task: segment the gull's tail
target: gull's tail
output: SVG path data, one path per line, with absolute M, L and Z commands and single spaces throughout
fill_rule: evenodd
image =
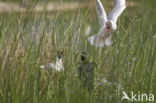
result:
M 99 36 L 95 35 L 93 35 L 87 39 L 89 40 L 89 41 L 91 45 L 93 45 L 97 47 L 99 47 L 110 46 L 112 43 L 111 37 L 105 38 L 107 39 L 103 38 L 103 35 L 97 35 Z
M 94 45 L 95 40 L 96 36 L 97 35 L 93 35 L 88 38 L 88 39 L 91 45 Z

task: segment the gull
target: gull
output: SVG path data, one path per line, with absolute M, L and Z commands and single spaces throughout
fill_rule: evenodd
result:
M 126 8 L 125 1 L 127 0 L 114 0 L 114 6 L 112 10 L 109 14 L 108 16 L 107 16 L 102 4 L 100 1 L 101 0 L 96 0 L 96 9 L 99 19 L 101 27 L 99 33 L 98 31 L 97 35 L 93 35 L 90 37 L 88 39 L 91 45 L 93 45 L 97 47 L 101 47 L 108 46 L 112 45 L 112 42 L 111 37 L 112 33 L 116 31 L 117 29 L 117 20 L 118 18 L 125 9 Z
M 63 51 L 58 51 L 57 54 L 56 62 L 54 63 L 48 63 L 45 65 L 41 65 L 40 68 L 43 69 L 47 70 L 48 71 L 53 70 L 59 72 L 64 71 L 64 68 L 62 64 L 62 59 Z

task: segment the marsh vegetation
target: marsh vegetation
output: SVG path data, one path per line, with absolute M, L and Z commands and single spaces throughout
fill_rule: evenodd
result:
M 129 95 L 131 91 L 143 93 L 153 93 L 156 97 L 156 21 L 154 16 L 156 12 L 153 5 L 154 0 L 144 0 L 144 2 L 137 2 L 138 6 L 131 7 L 127 4 L 127 8 L 118 21 L 118 30 L 114 33 L 112 37 L 114 44 L 113 46 L 102 48 L 97 48 L 90 45 L 85 34 L 89 25 L 91 29 L 89 35 L 93 35 L 99 31 L 98 16 L 97 18 L 95 7 L 85 7 L 73 10 L 61 11 L 61 10 L 37 12 L 29 10 L 22 12 L 1 12 L 0 15 L 0 103 L 73 103 L 121 103 L 122 91 L 126 91 Z M 79 59 L 80 59 L 79 55 L 82 51 L 86 52 L 90 61 L 95 61 L 97 65 L 95 72 L 94 80 L 102 82 L 103 83 L 96 83 L 94 89 L 90 93 L 86 88 L 82 87 L 77 75 L 77 68 L 80 62 Z M 63 58 L 64 72 L 60 73 L 55 73 L 51 72 L 47 73 L 40 70 L 40 65 L 48 62 L 55 61 L 55 57 L 58 50 L 63 50 L 64 52 Z M 110 8 L 106 6 L 106 11 L 110 11 Z M 125 103 L 129 101 L 124 101 Z

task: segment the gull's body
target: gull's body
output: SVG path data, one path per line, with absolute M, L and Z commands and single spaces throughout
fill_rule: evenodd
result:
M 40 68 L 43 69 L 47 70 L 48 71 L 53 70 L 58 72 L 63 71 L 64 71 L 64 68 L 62 62 L 62 56 L 61 52 L 58 52 L 58 57 L 57 55 L 56 62 L 54 63 L 48 63 L 45 65 L 41 65 Z
M 98 35 L 94 35 L 88 38 L 89 41 L 91 45 L 94 45 L 98 47 L 110 46 L 112 44 L 111 35 L 112 33 L 116 31 L 117 27 L 117 21 L 118 17 L 119 17 L 126 7 L 125 2 L 125 0 L 114 0 L 114 7 L 111 12 L 110 12 L 108 16 L 106 16 L 106 13 L 103 7 L 101 2 L 99 1 L 101 0 L 97 0 L 96 5 L 97 14 L 98 14 L 100 22 L 101 27 L 99 33 L 96 34 Z

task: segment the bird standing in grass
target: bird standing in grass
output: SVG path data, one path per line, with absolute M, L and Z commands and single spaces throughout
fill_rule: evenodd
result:
M 110 12 L 108 16 L 106 16 L 106 13 L 103 7 L 101 2 L 99 1 L 101 0 L 96 0 L 96 7 L 97 13 L 99 17 L 101 28 L 98 34 L 97 32 L 97 35 L 94 35 L 88 38 L 89 41 L 91 45 L 95 45 L 97 47 L 101 47 L 108 46 L 112 45 L 112 42 L 111 37 L 112 33 L 116 31 L 117 29 L 117 20 L 118 18 L 125 9 L 126 8 L 125 1 L 127 0 L 114 0 L 114 7 L 111 12 Z
M 82 85 L 88 88 L 88 92 L 89 91 L 93 88 L 94 76 L 94 72 L 96 65 L 96 63 L 92 62 L 90 63 L 87 59 L 86 53 L 84 52 L 82 52 L 81 55 L 81 62 L 82 62 L 78 68 L 77 67 L 79 77 L 81 82 L 82 82 Z
M 47 70 L 48 71 L 53 70 L 59 72 L 64 71 L 64 66 L 63 68 L 62 61 L 63 51 L 58 51 L 57 54 L 56 62 L 54 63 L 48 63 L 45 65 L 41 65 L 40 68 L 43 69 Z

